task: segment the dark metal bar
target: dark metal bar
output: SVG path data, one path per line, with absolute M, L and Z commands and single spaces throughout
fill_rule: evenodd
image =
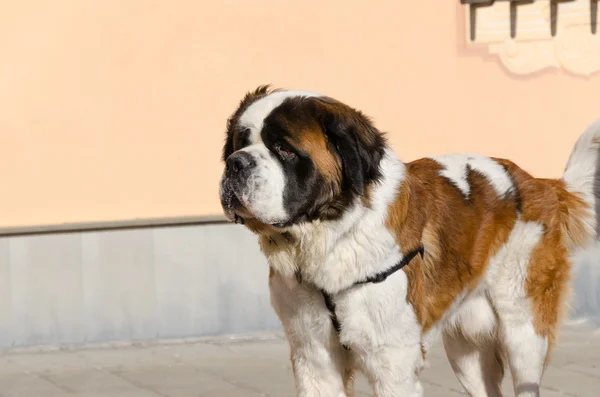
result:
M 469 8 L 470 26 L 470 37 L 471 41 L 474 41 L 476 37 L 476 14 L 477 6 L 474 4 L 470 4 Z
M 590 0 L 590 10 L 591 26 L 591 30 L 592 34 L 596 34 L 597 28 L 597 24 L 598 4 L 598 0 Z
M 470 40 L 474 41 L 476 37 L 477 10 L 478 8 L 483 7 L 490 6 L 494 4 L 495 0 L 460 0 L 461 4 L 469 4 L 470 33 Z
M 554 38 L 557 32 L 558 16 L 558 4 L 562 2 L 566 2 L 575 1 L 573 0 L 550 0 L 550 9 L 551 13 L 550 17 L 551 27 L 551 34 Z
M 558 0 L 551 0 L 550 3 L 550 11 L 551 35 L 554 37 L 556 34 L 557 30 L 558 8 Z
M 511 1 L 510 4 L 510 32 L 511 38 L 515 38 L 516 36 L 517 16 L 517 2 Z
M 506 1 L 510 2 L 510 32 L 511 38 L 515 38 L 517 33 L 518 12 L 518 6 L 520 5 L 533 3 L 536 0 L 460 0 L 461 4 L 469 4 L 470 34 L 470 39 L 475 41 L 476 35 L 477 13 L 477 9 L 481 7 L 485 7 L 493 5 L 497 1 Z M 573 1 L 575 0 L 550 0 L 550 30 L 552 37 L 556 37 L 558 22 L 558 8 L 559 3 Z M 590 12 L 591 30 L 593 34 L 596 34 L 598 22 L 597 16 L 598 12 L 598 4 L 599 0 L 590 0 Z
M 500 1 L 510 1 L 510 32 L 511 38 L 515 38 L 517 33 L 518 12 L 518 8 L 520 5 L 531 4 L 536 0 L 497 0 Z

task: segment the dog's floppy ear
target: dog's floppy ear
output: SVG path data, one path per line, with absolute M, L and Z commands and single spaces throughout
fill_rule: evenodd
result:
M 342 190 L 349 190 L 355 194 L 362 195 L 366 185 L 379 179 L 381 175 L 380 168 L 380 161 L 384 154 L 386 143 L 384 134 L 375 128 L 369 118 L 360 112 L 330 98 L 324 97 L 318 97 L 314 99 L 317 116 L 332 148 L 342 160 L 343 178 Z

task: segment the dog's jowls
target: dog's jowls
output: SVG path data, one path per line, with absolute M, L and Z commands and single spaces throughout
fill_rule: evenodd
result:
M 508 160 L 472 155 L 447 155 L 403 163 L 388 146 L 383 134 L 360 112 L 331 98 L 303 91 L 282 91 L 261 87 L 246 95 L 228 122 L 223 157 L 226 166 L 219 186 L 224 213 L 256 233 L 271 270 L 269 283 L 272 304 L 283 325 L 289 343 L 298 396 L 342 397 L 352 395 L 354 370 L 364 371 L 378 397 L 423 395 L 418 376 L 435 335 L 441 334 L 450 362 L 464 388 L 472 396 L 499 396 L 505 365 L 512 371 L 517 396 L 538 396 L 542 374 L 554 342 L 568 292 L 571 253 L 597 237 L 600 206 L 600 122 L 590 127 L 578 141 L 561 180 L 535 178 Z M 381 283 L 355 284 L 397 265 L 406 254 L 422 246 L 425 252 Z M 330 295 L 340 327 L 339 334 L 334 328 L 323 295 Z

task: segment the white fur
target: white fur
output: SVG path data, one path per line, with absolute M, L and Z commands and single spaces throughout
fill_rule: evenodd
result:
M 239 124 L 244 127 L 249 128 L 251 132 L 250 139 L 253 142 L 260 142 L 260 136 L 265 118 L 276 108 L 283 103 L 286 99 L 296 97 L 317 97 L 321 95 L 315 93 L 304 91 L 291 91 L 278 91 L 267 95 L 253 102 L 244 112 L 240 117 Z
M 463 155 L 450 154 L 441 156 L 431 157 L 431 158 L 440 164 L 445 168 L 439 173 L 456 185 L 464 195 L 468 197 L 470 194 L 470 187 L 467 180 L 466 159 Z
M 599 166 L 600 156 L 600 119 L 587 128 L 576 143 L 568 161 L 563 178 L 567 185 L 569 191 L 578 195 L 590 206 L 589 216 L 584 219 L 585 224 L 590 235 L 595 236 L 600 227 L 597 223 L 598 214 L 595 213 L 600 206 L 596 201 L 594 194 L 594 184 L 599 182 L 597 172 L 600 172 Z
M 291 351 L 291 358 L 294 368 L 296 387 L 298 397 L 345 397 L 343 377 L 345 370 L 348 366 L 348 353 L 343 348 L 334 332 L 328 312 L 323 303 L 323 295 L 313 286 L 306 283 L 298 284 L 295 278 L 276 273 L 269 283 L 272 304 L 283 325 Z
M 300 396 L 319 396 L 338 395 L 341 387 L 339 379 L 326 385 L 314 386 L 315 379 L 324 380 L 314 375 L 317 371 L 329 380 L 331 374 L 339 372 L 339 368 L 333 364 L 342 358 L 344 353 L 333 349 L 328 356 L 317 359 L 323 352 L 321 347 L 328 344 L 333 333 L 327 312 L 313 307 L 316 300 L 324 304 L 317 287 L 334 294 L 337 315 L 343 327 L 338 341 L 352 348 L 352 357 L 347 357 L 345 365 L 349 367 L 356 365 L 365 372 L 378 396 L 421 396 L 423 391 L 416 377 L 422 365 L 420 328 L 413 309 L 406 297 L 408 281 L 405 272 L 395 272 L 384 284 L 370 284 L 349 288 L 353 283 L 390 267 L 402 259 L 402 253 L 393 236 L 384 225 L 389 205 L 397 196 L 399 188 L 404 178 L 404 165 L 388 150 L 381 164 L 383 179 L 373 191 L 371 208 L 365 208 L 359 200 L 340 221 L 307 224 L 290 227 L 288 231 L 296 243 L 287 245 L 283 240 L 271 241 L 266 237 L 261 239 L 261 247 L 273 269 L 282 276 L 271 281 L 271 291 L 278 313 L 284 324 L 289 324 L 297 317 L 295 305 L 309 305 L 306 311 L 308 318 L 298 322 L 297 328 L 285 331 L 294 340 L 291 344 L 293 361 L 299 348 L 303 351 L 303 360 L 295 360 L 297 388 Z M 302 300 L 304 296 L 282 297 L 284 279 L 293 284 L 295 280 L 293 276 L 298 269 L 302 269 L 303 283 L 314 287 L 311 301 Z M 313 365 L 315 361 L 331 363 L 319 371 L 298 366 Z M 332 389 L 331 394 L 314 391 L 324 388 Z M 278 300 L 293 301 L 293 305 L 281 305 Z M 313 389 L 313 394 L 301 391 Z M 299 373 L 311 373 L 305 377 Z
M 256 161 L 257 165 L 253 170 L 247 181 L 243 191 L 238 198 L 245 208 L 249 211 L 256 217 L 266 223 L 271 223 L 284 222 L 288 220 L 289 216 L 284 206 L 284 193 L 286 182 L 286 177 L 280 162 L 276 160 L 265 145 L 259 140 L 240 150 L 250 153 Z
M 492 339 L 488 339 L 483 343 L 477 344 L 463 335 L 461 332 L 443 332 L 443 338 L 444 346 L 446 350 L 448 358 L 455 373 L 458 379 L 470 396 L 477 397 L 502 397 L 501 387 L 503 376 L 503 365 L 497 354 L 497 343 Z
M 529 297 L 525 290 L 525 286 L 531 253 L 539 243 L 544 231 L 543 225 L 533 222 L 525 222 L 518 220 L 508 239 L 490 261 L 486 272 L 476 289 L 463 300 L 461 296 L 445 315 L 441 322 L 444 344 L 450 361 L 459 380 L 467 392 L 473 396 L 501 397 L 502 365 L 498 358 L 500 352 L 505 354 L 514 379 L 516 395 L 520 397 L 535 396 L 539 386 L 548 347 L 547 338 L 537 335 L 533 326 L 533 313 Z
M 490 272 L 484 281 L 485 282 L 500 321 L 499 338 L 505 350 L 512 375 L 515 388 L 515 394 L 520 397 L 539 396 L 539 388 L 548 347 L 548 342 L 547 338 L 537 335 L 533 323 L 533 314 L 530 299 L 525 290 L 525 286 L 531 254 L 541 239 L 544 232 L 543 226 L 534 222 L 517 221 L 506 243 L 490 261 Z
M 284 205 L 284 194 L 286 182 L 286 177 L 280 162 L 275 159 L 274 154 L 270 152 L 263 142 L 261 135 L 264 119 L 288 98 L 297 97 L 310 97 L 319 96 L 318 94 L 302 91 L 278 91 L 257 100 L 248 107 L 240 117 L 239 125 L 250 130 L 249 140 L 250 145 L 240 150 L 251 154 L 257 165 L 253 170 L 242 191 L 237 198 L 252 215 L 267 224 L 284 223 L 290 219 Z M 233 218 L 233 214 L 229 213 L 228 217 Z M 225 194 L 221 188 L 220 195 Z M 225 173 L 221 180 L 225 177 Z
M 514 187 L 511 179 L 502 166 L 497 163 L 492 159 L 484 156 L 478 155 L 449 154 L 430 158 L 444 166 L 444 170 L 439 173 L 457 186 L 466 197 L 469 197 L 471 189 L 467 179 L 467 166 L 484 176 L 495 190 L 498 196 L 502 197 L 511 192 Z
M 267 238 L 262 239 L 261 246 L 272 268 L 277 271 L 288 276 L 294 275 L 300 268 L 305 279 L 330 293 L 336 293 L 350 286 L 355 282 L 366 278 L 392 266 L 402 258 L 402 254 L 393 236 L 387 228 L 383 227 L 390 203 L 396 198 L 399 187 L 404 178 L 405 170 L 403 163 L 398 160 L 393 152 L 387 151 L 381 162 L 381 167 L 384 178 L 373 190 L 371 208 L 364 207 L 359 199 L 354 203 L 345 216 L 339 220 L 324 222 L 319 221 L 291 226 L 287 230 L 298 243 L 294 245 L 286 244 L 274 244 Z
M 336 311 L 339 320 L 343 326 L 339 337 L 341 342 L 351 347 L 358 367 L 364 372 L 372 385 L 377 396 L 414 396 L 420 394 L 420 386 L 417 376 L 423 365 L 421 349 L 421 330 L 413 308 L 408 302 L 406 297 L 408 282 L 405 272 L 400 271 L 393 274 L 384 284 L 368 284 L 343 291 L 335 297 Z
M 456 330 L 464 334 L 465 337 L 475 342 L 493 337 L 497 326 L 497 320 L 486 291 L 482 284 L 477 289 L 469 294 L 464 300 L 458 299 L 458 304 L 453 306 L 449 311 L 446 318 L 442 322 L 446 331 L 451 333 Z

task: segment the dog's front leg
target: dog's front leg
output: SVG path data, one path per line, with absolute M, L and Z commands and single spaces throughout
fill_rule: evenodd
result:
M 346 394 L 346 387 L 345 382 L 347 381 L 346 370 L 344 367 L 344 352 L 336 351 L 331 351 L 324 345 L 306 344 L 302 346 L 291 346 L 291 357 L 297 394 L 298 397 L 325 397 L 329 396 L 338 397 L 348 397 L 353 394 Z
M 422 397 L 423 391 L 418 377 L 424 360 L 421 344 L 422 333 L 413 308 L 406 300 L 406 278 L 403 272 L 398 272 L 384 283 L 359 286 L 338 295 L 335 300 L 337 314 L 341 324 L 340 341 L 352 349 L 354 360 L 366 374 L 376 397 Z
M 270 284 L 271 302 L 283 325 L 290 348 L 297 397 L 348 397 L 352 394 L 346 394 L 346 383 L 351 384 L 349 361 L 350 353 L 343 349 L 333 329 L 329 313 L 325 307 L 322 294 L 315 288 L 304 284 L 299 284 L 293 277 L 289 278 L 271 273 Z
M 416 346 L 412 347 L 405 346 L 400 348 L 388 346 L 381 346 L 378 352 L 362 352 L 360 360 L 363 363 L 362 367 L 372 387 L 376 397 L 423 397 L 423 389 L 418 377 L 422 363 L 420 347 Z

